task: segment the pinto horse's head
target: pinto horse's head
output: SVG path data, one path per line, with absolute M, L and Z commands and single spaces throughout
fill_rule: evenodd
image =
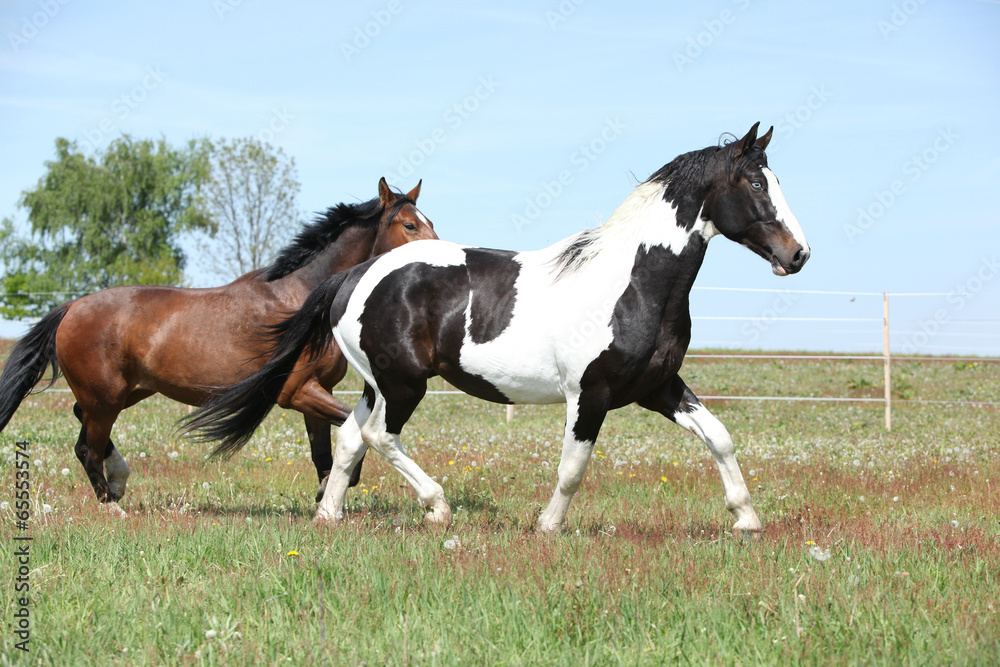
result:
M 372 251 L 372 257 L 412 241 L 426 239 L 438 239 L 431 221 L 417 209 L 416 202 L 421 186 L 422 180 L 406 195 L 398 195 L 391 190 L 383 177 L 378 187 L 382 213 L 377 234 L 377 239 Z
M 747 247 L 770 262 L 774 273 L 781 276 L 797 273 L 809 258 L 810 249 L 797 220 L 790 210 L 782 193 L 777 178 L 768 168 L 765 150 L 772 136 L 773 127 L 758 139 L 757 122 L 743 138 L 726 146 L 723 150 L 726 166 L 714 179 L 704 203 L 702 217 L 712 222 L 718 232 L 730 239 Z

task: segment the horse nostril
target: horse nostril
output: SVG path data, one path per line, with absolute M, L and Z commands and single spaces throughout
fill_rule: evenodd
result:
M 810 257 L 810 251 L 800 247 L 794 254 L 792 258 L 792 261 L 795 266 L 801 268 Z

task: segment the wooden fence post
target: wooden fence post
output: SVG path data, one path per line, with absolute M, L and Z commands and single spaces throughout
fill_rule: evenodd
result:
M 884 389 L 885 411 L 885 426 L 887 431 L 891 431 L 892 426 L 891 413 L 891 373 L 890 369 L 891 361 L 890 355 L 889 316 L 889 293 L 884 291 L 883 347 L 884 365 Z

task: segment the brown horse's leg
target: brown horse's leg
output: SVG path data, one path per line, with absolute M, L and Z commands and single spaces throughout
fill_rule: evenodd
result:
M 333 463 L 331 435 L 331 424 L 341 426 L 351 413 L 351 408 L 331 394 L 316 377 L 303 375 L 300 382 L 295 381 L 297 375 L 293 374 L 285 386 L 277 402 L 280 407 L 296 410 L 304 415 L 311 448 L 312 458 L 320 483 L 316 497 L 318 503 L 325 492 L 326 480 Z M 324 379 L 324 383 L 332 387 L 341 379 L 346 371 L 346 363 L 341 358 L 335 363 L 332 371 Z M 357 465 L 352 473 L 350 486 L 356 486 L 360 478 L 362 460 Z
M 83 424 L 75 448 L 75 452 L 86 472 L 98 499 L 102 502 L 117 502 L 123 494 L 125 486 L 124 479 L 115 479 L 110 485 L 104 474 L 105 458 L 116 457 L 112 460 L 120 459 L 124 466 L 124 461 L 110 440 L 110 433 L 115 419 L 100 419 L 85 415 L 79 404 L 74 404 L 74 413 Z M 128 475 L 126 464 L 124 476 Z

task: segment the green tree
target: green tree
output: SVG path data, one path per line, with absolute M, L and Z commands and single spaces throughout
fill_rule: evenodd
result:
M 86 157 L 73 142 L 59 137 L 56 141 L 56 159 L 46 163 L 46 172 L 33 189 L 24 191 L 18 205 L 28 211 L 30 238 L 19 237 L 9 219 L 0 224 L 0 259 L 5 267 L 0 302 L 0 315 L 11 318 L 38 316 L 72 296 L 124 284 L 178 284 L 186 260 L 177 238 L 185 231 L 211 227 L 198 194 L 208 172 L 205 142 L 193 142 L 177 150 L 163 141 L 137 140 L 124 136 L 112 142 L 105 152 Z
M 203 264 L 206 270 L 228 280 L 270 263 L 285 242 L 298 231 L 299 221 L 296 198 L 301 186 L 297 180 L 294 158 L 287 157 L 284 152 L 254 138 L 220 140 L 209 144 L 210 158 L 210 173 L 204 188 L 204 203 L 212 222 L 211 238 L 202 237 L 199 246 L 203 257 L 211 259 Z

